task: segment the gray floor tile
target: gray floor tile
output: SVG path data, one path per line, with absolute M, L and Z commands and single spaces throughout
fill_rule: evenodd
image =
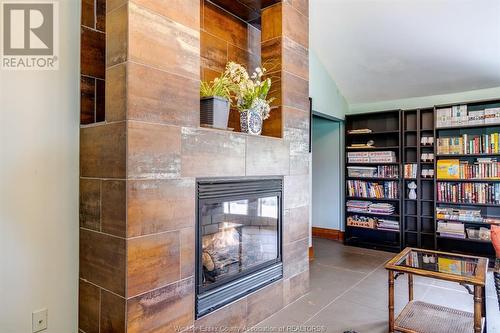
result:
M 388 274 L 382 265 L 395 254 L 346 246 L 339 242 L 315 238 L 313 242 L 316 259 L 310 264 L 310 292 L 285 308 L 259 324 L 260 328 L 272 328 L 276 330 L 288 326 L 296 326 L 296 332 L 301 326 L 304 332 L 311 332 L 314 326 L 324 326 L 326 333 L 342 333 L 348 330 L 353 330 L 359 333 L 387 333 L 388 309 Z M 415 299 L 472 312 L 473 300 L 463 287 L 457 284 L 422 277 L 414 276 L 414 295 Z M 407 275 L 402 275 L 395 282 L 395 313 L 398 314 L 408 302 L 408 292 Z M 490 311 L 489 320 L 499 322 L 495 327 L 500 327 L 500 311 Z M 487 297 L 497 300 L 495 290 L 489 285 Z M 487 283 L 492 284 L 492 278 L 490 273 Z

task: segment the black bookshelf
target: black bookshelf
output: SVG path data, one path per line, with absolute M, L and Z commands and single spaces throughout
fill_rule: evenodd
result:
M 500 132 L 500 123 L 492 124 L 465 124 L 458 126 L 437 126 L 437 109 L 467 104 L 467 112 L 493 107 L 500 107 L 500 100 L 494 100 L 452 104 L 419 109 L 384 111 L 346 116 L 345 162 L 346 188 L 347 193 L 347 180 L 357 180 L 382 183 L 388 181 L 397 181 L 399 185 L 399 198 L 395 199 L 346 197 L 344 202 L 345 222 L 345 244 L 391 251 L 398 251 L 404 247 L 409 246 L 494 258 L 494 250 L 491 242 L 472 238 L 456 238 L 438 234 L 437 229 L 439 221 L 463 223 L 468 228 L 491 227 L 488 223 L 438 219 L 435 211 L 439 207 L 480 210 L 482 217 L 500 218 L 500 205 L 488 203 L 467 203 L 438 201 L 438 182 L 449 182 L 459 184 L 468 183 L 485 183 L 498 184 L 500 179 L 437 179 L 437 162 L 442 159 L 455 159 L 473 162 L 478 158 L 500 158 L 500 153 L 450 154 L 437 154 L 437 139 L 441 137 L 457 137 L 463 134 L 474 136 Z M 347 218 L 352 215 L 380 217 L 399 221 L 399 232 L 364 228 L 347 225 Z M 395 205 L 395 212 L 391 215 L 348 212 L 345 203 L 349 200 L 367 200 L 375 203 L 386 202 Z M 349 177 L 348 166 L 399 166 L 399 178 L 379 177 Z M 359 151 L 385 151 L 395 151 L 397 162 L 390 163 L 349 163 L 347 153 Z M 416 177 L 404 178 L 404 165 L 411 162 L 417 165 Z M 407 185 L 412 181 L 417 184 L 417 199 L 410 199 Z M 351 144 L 365 143 L 369 140 L 373 140 L 376 148 L 350 148 Z M 372 133 L 348 133 L 350 129 L 370 128 Z M 434 169 L 434 177 L 422 177 L 422 170 Z M 423 153 L 433 153 L 433 161 L 422 161 Z M 422 144 L 422 137 L 433 137 L 433 144 Z
M 401 220 L 401 170 L 400 166 L 402 153 L 401 138 L 401 110 L 396 110 L 353 115 L 347 115 L 345 125 L 346 130 L 345 149 L 345 170 L 346 180 L 352 180 L 381 183 L 392 181 L 397 182 L 397 187 L 400 195 L 397 199 L 352 197 L 348 195 L 347 181 L 345 190 L 346 194 L 344 205 L 345 227 L 345 234 L 344 241 L 346 245 L 350 245 L 397 252 L 401 250 L 402 229 Z M 395 231 L 391 230 L 373 229 L 347 225 L 347 218 L 354 215 L 383 218 L 399 222 L 399 230 Z M 348 166 L 365 166 L 369 167 L 386 166 L 398 166 L 398 178 L 380 177 L 349 177 Z M 391 203 L 395 208 L 394 213 L 390 215 L 377 214 L 371 213 L 348 212 L 346 203 L 350 200 L 370 201 L 374 203 Z M 396 162 L 386 163 L 348 163 L 348 152 L 369 152 L 371 151 L 391 151 L 395 153 Z M 351 144 L 366 144 L 369 140 L 373 140 L 375 148 L 351 148 Z M 348 133 L 351 129 L 371 129 L 371 133 Z
M 434 169 L 434 157 L 430 160 L 424 160 L 421 158 L 427 154 L 433 154 L 435 157 L 434 114 L 434 108 L 424 108 L 420 109 L 406 110 L 402 111 L 402 125 L 403 129 L 402 138 L 403 145 L 402 168 L 402 198 L 403 202 L 402 206 L 403 214 L 402 224 L 403 228 L 402 242 L 404 247 L 408 246 L 429 249 L 435 249 L 434 196 L 434 177 L 429 176 L 423 177 L 423 170 Z M 411 164 L 416 165 L 417 172 L 415 177 L 405 177 L 404 172 L 405 166 Z M 410 199 L 409 196 L 410 191 L 408 185 L 412 182 L 416 184 L 416 199 Z M 422 142 L 423 137 L 428 138 L 432 138 L 432 143 L 428 143 L 430 139 L 426 139 L 427 144 Z
M 494 250 L 491 241 L 467 238 L 457 238 L 442 236 L 436 232 L 435 243 L 436 249 L 444 251 L 476 255 L 493 258 L 495 257 Z M 458 126 L 438 126 L 436 117 L 436 139 L 442 137 L 457 137 L 463 134 L 474 135 L 489 134 L 493 132 L 500 132 L 500 124 L 466 124 Z M 496 204 L 482 203 L 468 203 L 435 201 L 435 208 L 440 207 L 447 207 L 451 208 L 480 210 L 482 217 L 500 217 L 500 206 Z M 439 109 L 466 104 L 468 111 L 484 110 L 485 108 L 496 107 L 500 107 L 500 100 L 493 100 L 489 101 L 481 101 L 469 103 L 464 103 L 441 105 L 435 107 L 435 115 Z M 435 154 L 435 168 L 437 171 L 437 161 L 444 159 L 451 159 L 466 160 L 473 162 L 476 158 L 487 157 L 500 157 L 500 154 L 484 154 Z M 434 189 L 434 194 L 437 200 L 438 183 L 442 182 L 451 183 L 498 183 L 499 180 L 483 179 L 439 179 L 436 174 L 436 179 Z M 461 223 L 465 225 L 465 228 L 480 228 L 478 227 L 490 228 L 489 224 L 481 222 L 472 222 L 460 221 L 449 219 L 440 219 L 434 218 L 434 224 L 437 231 L 438 221 Z

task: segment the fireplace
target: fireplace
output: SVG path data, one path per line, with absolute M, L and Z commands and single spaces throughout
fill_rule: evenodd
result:
M 198 318 L 220 307 L 246 295 L 274 281 L 281 279 L 283 275 L 282 262 L 282 189 L 283 179 L 276 178 L 199 179 L 197 183 L 197 204 L 196 303 L 196 317 Z

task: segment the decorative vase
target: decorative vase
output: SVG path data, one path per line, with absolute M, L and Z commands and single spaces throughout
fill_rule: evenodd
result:
M 263 120 L 261 114 L 255 109 L 248 109 L 240 112 L 240 127 L 242 132 L 254 135 L 260 135 L 262 131 Z
M 212 96 L 210 97 L 202 97 L 200 100 L 200 124 L 209 126 L 215 128 L 223 129 L 227 129 L 230 109 L 230 104 L 228 100 L 224 98 L 217 96 Z

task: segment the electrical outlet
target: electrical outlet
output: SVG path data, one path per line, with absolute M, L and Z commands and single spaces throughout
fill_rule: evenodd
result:
M 47 329 L 48 319 L 48 310 L 46 309 L 43 309 L 35 311 L 32 314 L 32 333 L 34 333 L 42 331 Z

